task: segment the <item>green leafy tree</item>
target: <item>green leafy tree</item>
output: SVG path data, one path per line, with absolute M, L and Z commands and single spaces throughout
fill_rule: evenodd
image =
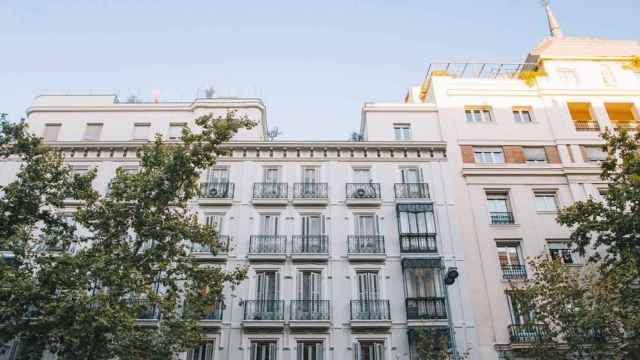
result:
M 223 300 L 222 292 L 225 286 L 235 286 L 246 276 L 246 269 L 240 268 L 227 272 L 218 267 L 201 265 L 189 255 L 189 242 L 207 246 L 215 253 L 220 247 L 215 230 L 199 223 L 188 202 L 199 194 L 199 174 L 226 152 L 219 145 L 230 140 L 238 130 L 255 126 L 245 117 L 237 117 L 233 111 L 222 117 L 204 116 L 195 119 L 197 130 L 183 129 L 181 144 L 165 143 L 160 136 L 139 151 L 140 172 L 133 174 L 118 170 L 107 195 L 103 197 L 91 188 L 95 170 L 83 175 L 72 173 L 59 151 L 46 145 L 29 132 L 25 123 L 12 124 L 5 121 L 1 123 L 0 156 L 6 160 L 22 163 L 14 181 L 0 188 L 0 248 L 12 252 L 14 256 L 0 261 L 0 344 L 20 339 L 20 359 L 40 359 L 44 350 L 53 353 L 62 359 L 167 359 L 198 344 L 202 336 L 198 321 L 213 305 Z M 75 199 L 81 203 L 71 214 L 64 211 L 66 199 Z M 139 318 L 155 319 L 150 326 L 140 326 Z
M 411 336 L 413 337 L 415 344 L 415 354 L 417 360 L 463 360 L 468 358 L 469 354 L 467 353 L 452 353 L 449 347 L 449 334 L 448 329 L 417 328 L 412 330 Z

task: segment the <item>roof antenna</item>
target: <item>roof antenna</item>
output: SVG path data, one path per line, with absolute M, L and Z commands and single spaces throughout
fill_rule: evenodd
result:
M 542 5 L 544 6 L 548 21 L 550 36 L 558 38 L 563 36 L 562 31 L 558 22 L 552 10 L 551 9 L 549 0 L 542 0 Z

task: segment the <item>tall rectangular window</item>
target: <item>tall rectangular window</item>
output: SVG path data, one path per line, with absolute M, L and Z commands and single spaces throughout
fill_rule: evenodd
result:
M 211 228 L 217 232 L 217 233 L 221 233 L 223 228 L 223 223 L 224 215 L 220 214 L 216 214 L 214 215 L 205 215 L 205 225 Z
M 228 168 L 220 168 L 216 167 L 218 168 L 210 168 L 207 173 L 207 183 L 215 183 L 217 184 L 222 183 L 224 184 L 229 182 L 229 173 Z
M 530 123 L 532 122 L 531 109 L 529 108 L 522 108 L 514 107 L 512 111 L 513 112 L 514 120 L 517 123 Z
M 529 164 L 543 164 L 547 163 L 547 157 L 546 152 L 544 147 L 524 147 L 523 150 L 526 161 Z
M 385 360 L 385 347 L 383 341 L 359 341 L 353 345 L 354 351 L 354 360 Z
M 394 126 L 395 140 L 402 141 L 412 140 L 411 139 L 411 132 L 410 125 L 408 124 L 394 124 Z
M 474 155 L 476 163 L 487 164 L 502 164 L 505 162 L 503 150 L 501 147 L 474 147 Z
M 408 298 L 442 297 L 443 297 L 443 290 L 441 281 L 442 277 L 441 269 L 437 267 L 425 267 L 421 268 L 409 267 L 404 269 L 404 274 L 406 283 L 407 295 Z
M 61 127 L 61 124 L 45 124 L 45 128 L 44 130 L 43 137 L 45 141 L 57 141 Z
M 215 349 L 213 341 L 208 341 L 196 347 L 188 352 L 186 360 L 214 360 L 214 349 Z
M 277 300 L 280 298 L 279 295 L 279 273 L 276 271 L 258 271 L 256 274 L 256 299 L 260 301 L 264 301 Z
M 519 242 L 500 242 L 496 244 L 497 248 L 497 252 L 498 260 L 501 266 L 520 266 L 524 265 L 523 259 Z
M 356 183 L 368 183 L 371 179 L 371 172 L 369 168 L 354 168 L 353 171 L 353 181 Z
M 150 131 L 151 127 L 151 123 L 135 123 L 134 125 L 133 134 L 132 136 L 133 140 L 148 140 L 149 138 Z
M 261 231 L 261 235 L 268 235 L 277 236 L 279 233 L 279 215 L 273 214 L 265 214 L 261 216 L 261 225 L 260 223 Z
M 250 356 L 250 360 L 277 360 L 277 341 L 252 341 L 250 347 L 251 345 Z
M 299 271 L 297 274 L 297 300 L 304 300 L 308 301 L 315 300 L 322 300 L 321 287 L 321 271 Z
M 323 343 L 320 341 L 297 341 L 297 356 L 296 360 L 324 360 L 323 349 Z
M 424 206 L 410 204 L 404 205 L 402 203 L 398 213 L 400 224 L 400 234 L 421 234 L 434 233 L 436 232 L 434 215 L 432 207 L 430 205 Z
M 358 271 L 357 274 L 357 280 L 358 300 L 376 300 L 380 299 L 379 284 L 379 275 L 377 271 Z
M 558 209 L 556 196 L 556 192 L 550 192 L 546 191 L 544 192 L 535 192 L 536 211 L 541 212 L 556 212 Z
M 279 182 L 280 174 L 280 168 L 278 167 L 265 167 L 263 170 L 263 182 L 266 183 L 277 183 Z
M 302 182 L 306 184 L 314 184 L 319 182 L 319 168 L 315 167 L 304 167 L 302 170 Z
M 172 140 L 177 140 L 181 138 L 182 134 L 182 130 L 186 127 L 186 123 L 171 123 L 169 126 L 169 139 Z
M 355 234 L 364 236 L 371 235 L 375 235 L 379 234 L 379 228 L 378 217 L 374 215 L 355 215 Z
M 487 204 L 489 212 L 491 224 L 513 224 L 514 220 L 512 212 L 510 207 L 508 193 L 502 192 L 487 192 Z
M 467 123 L 488 123 L 493 121 L 490 107 L 465 107 L 465 115 Z
M 101 132 L 103 127 L 103 123 L 90 123 L 86 125 L 86 127 L 84 136 L 84 140 L 91 141 L 96 141 L 100 139 Z
M 533 312 L 529 312 L 523 311 L 521 307 L 516 298 L 512 292 L 507 292 L 507 298 L 509 306 L 511 321 L 513 325 L 526 325 L 534 321 L 534 316 Z

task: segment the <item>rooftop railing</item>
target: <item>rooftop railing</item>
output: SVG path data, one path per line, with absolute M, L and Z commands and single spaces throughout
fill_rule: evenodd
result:
M 447 75 L 458 78 L 493 79 L 516 79 L 521 72 L 526 71 L 533 71 L 537 69 L 537 64 L 533 63 L 513 63 L 479 62 L 436 62 L 430 64 L 427 70 L 426 78 L 429 79 L 435 75 Z

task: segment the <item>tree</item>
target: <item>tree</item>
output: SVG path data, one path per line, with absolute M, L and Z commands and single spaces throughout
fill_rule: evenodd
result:
M 229 140 L 239 129 L 255 125 L 247 119 L 232 112 L 223 117 L 203 116 L 194 120 L 199 131 L 184 128 L 181 144 L 168 144 L 159 136 L 150 144 L 143 147 L 139 154 L 140 171 L 133 175 L 119 169 L 107 195 L 103 197 L 90 187 L 96 171 L 83 175 L 73 174 L 59 151 L 43 144 L 40 139 L 30 134 L 24 122 L 13 124 L 1 122 L 0 157 L 22 162 L 15 180 L 0 189 L 0 248 L 8 250 L 15 256 L 0 262 L 0 345 L 19 338 L 21 359 L 40 359 L 44 350 L 56 354 L 61 359 L 167 359 L 198 344 L 202 336 L 198 320 L 223 298 L 222 293 L 224 286 L 235 286 L 245 277 L 246 269 L 240 268 L 227 272 L 220 268 L 203 266 L 189 256 L 189 243 L 207 246 L 215 253 L 219 247 L 215 230 L 199 223 L 195 214 L 187 203 L 199 193 L 198 181 L 200 172 L 214 164 L 218 156 L 226 153 L 219 145 Z M 82 203 L 71 215 L 62 211 L 66 199 L 76 199 Z M 153 326 L 139 326 L 139 318 L 148 318 Z
M 468 353 L 462 353 L 452 352 L 450 348 L 449 336 L 449 329 L 445 328 L 417 328 L 411 330 L 410 336 L 414 338 L 416 359 L 421 360 L 460 360 L 467 359 L 469 355 Z

